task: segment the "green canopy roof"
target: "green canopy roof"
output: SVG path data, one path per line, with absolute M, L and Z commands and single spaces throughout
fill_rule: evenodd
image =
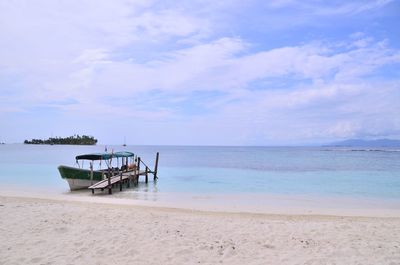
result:
M 123 151 L 125 152 L 106 153 L 97 153 L 80 155 L 76 156 L 76 160 L 108 160 L 112 158 L 127 157 L 133 157 L 135 153 Z
M 94 154 L 89 154 L 79 155 L 75 157 L 77 161 L 78 160 L 107 160 L 111 159 L 112 156 L 111 153 L 92 153 Z
M 113 157 L 133 157 L 134 155 L 134 153 L 125 151 L 121 151 L 123 152 L 115 152 L 113 155 Z

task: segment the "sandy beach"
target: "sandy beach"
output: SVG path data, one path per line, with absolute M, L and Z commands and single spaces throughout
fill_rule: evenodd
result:
M 0 196 L 0 264 L 220 264 L 360 264 L 400 264 L 400 217 L 352 217 L 319 215 L 288 215 L 214 212 L 131 205 L 125 205 L 4 196 Z

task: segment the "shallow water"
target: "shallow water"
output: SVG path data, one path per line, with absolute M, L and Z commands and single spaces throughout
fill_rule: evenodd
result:
M 163 193 L 200 194 L 204 195 L 211 194 L 243 195 L 247 194 L 270 195 L 348 197 L 355 198 L 400 200 L 400 151 L 393 149 L 359 149 L 355 150 L 339 148 L 313 147 L 217 147 L 179 146 L 107 146 L 109 151 L 129 150 L 140 156 L 150 167 L 154 166 L 155 153 L 160 151 L 159 180 L 155 183 L 143 184 L 112 196 L 119 197 L 135 197 L 131 195 L 137 193 L 152 195 Z M 75 166 L 75 156 L 79 154 L 104 151 L 105 146 L 61 146 L 13 144 L 9 145 L 0 145 L 0 180 L 3 186 L 24 190 L 39 190 L 47 192 L 68 193 L 68 185 L 59 175 L 57 168 L 60 164 Z

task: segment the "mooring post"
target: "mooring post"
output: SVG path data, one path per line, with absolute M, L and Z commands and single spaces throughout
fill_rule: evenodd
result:
M 91 185 L 93 185 L 93 161 L 91 161 L 90 164 L 90 175 Z
M 146 165 L 145 172 L 145 183 L 148 183 L 148 168 Z
M 136 172 L 136 167 L 135 165 L 132 178 L 132 182 L 133 186 L 135 186 L 135 182 Z
M 133 186 L 136 186 L 136 179 L 135 181 L 136 177 L 137 171 L 136 165 L 134 168 L 132 179 Z
M 122 191 L 122 171 L 120 171 L 120 191 Z
M 140 165 L 141 159 L 142 158 L 138 157 L 138 165 L 137 163 L 138 175 L 140 170 Z
M 130 188 L 131 176 L 131 172 L 128 173 L 127 184 L 127 188 Z
M 159 156 L 159 152 L 156 153 L 156 158 L 154 172 L 153 171 L 154 179 L 155 181 L 158 177 L 157 176 L 158 166 Z
M 108 184 L 109 194 L 112 194 L 111 178 L 111 171 L 109 166 L 108 171 Z

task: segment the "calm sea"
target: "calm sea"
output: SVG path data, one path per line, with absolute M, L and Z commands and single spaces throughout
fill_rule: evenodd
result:
M 119 196 L 130 192 L 153 193 L 226 194 L 230 195 L 251 194 L 325 196 L 391 199 L 400 200 L 400 151 L 393 149 L 353 149 L 318 147 L 210 147 L 188 146 L 107 146 L 108 150 L 120 151 L 127 150 L 139 155 L 150 167 L 154 167 L 155 153 L 160 151 L 159 172 L 159 179 L 157 183 L 141 184 L 138 187 L 123 191 Z M 68 184 L 59 176 L 57 165 L 75 165 L 75 156 L 80 154 L 104 151 L 105 146 L 76 146 L 7 144 L 9 145 L 0 145 L 0 180 L 2 186 L 20 189 L 46 190 L 62 193 L 68 192 Z

